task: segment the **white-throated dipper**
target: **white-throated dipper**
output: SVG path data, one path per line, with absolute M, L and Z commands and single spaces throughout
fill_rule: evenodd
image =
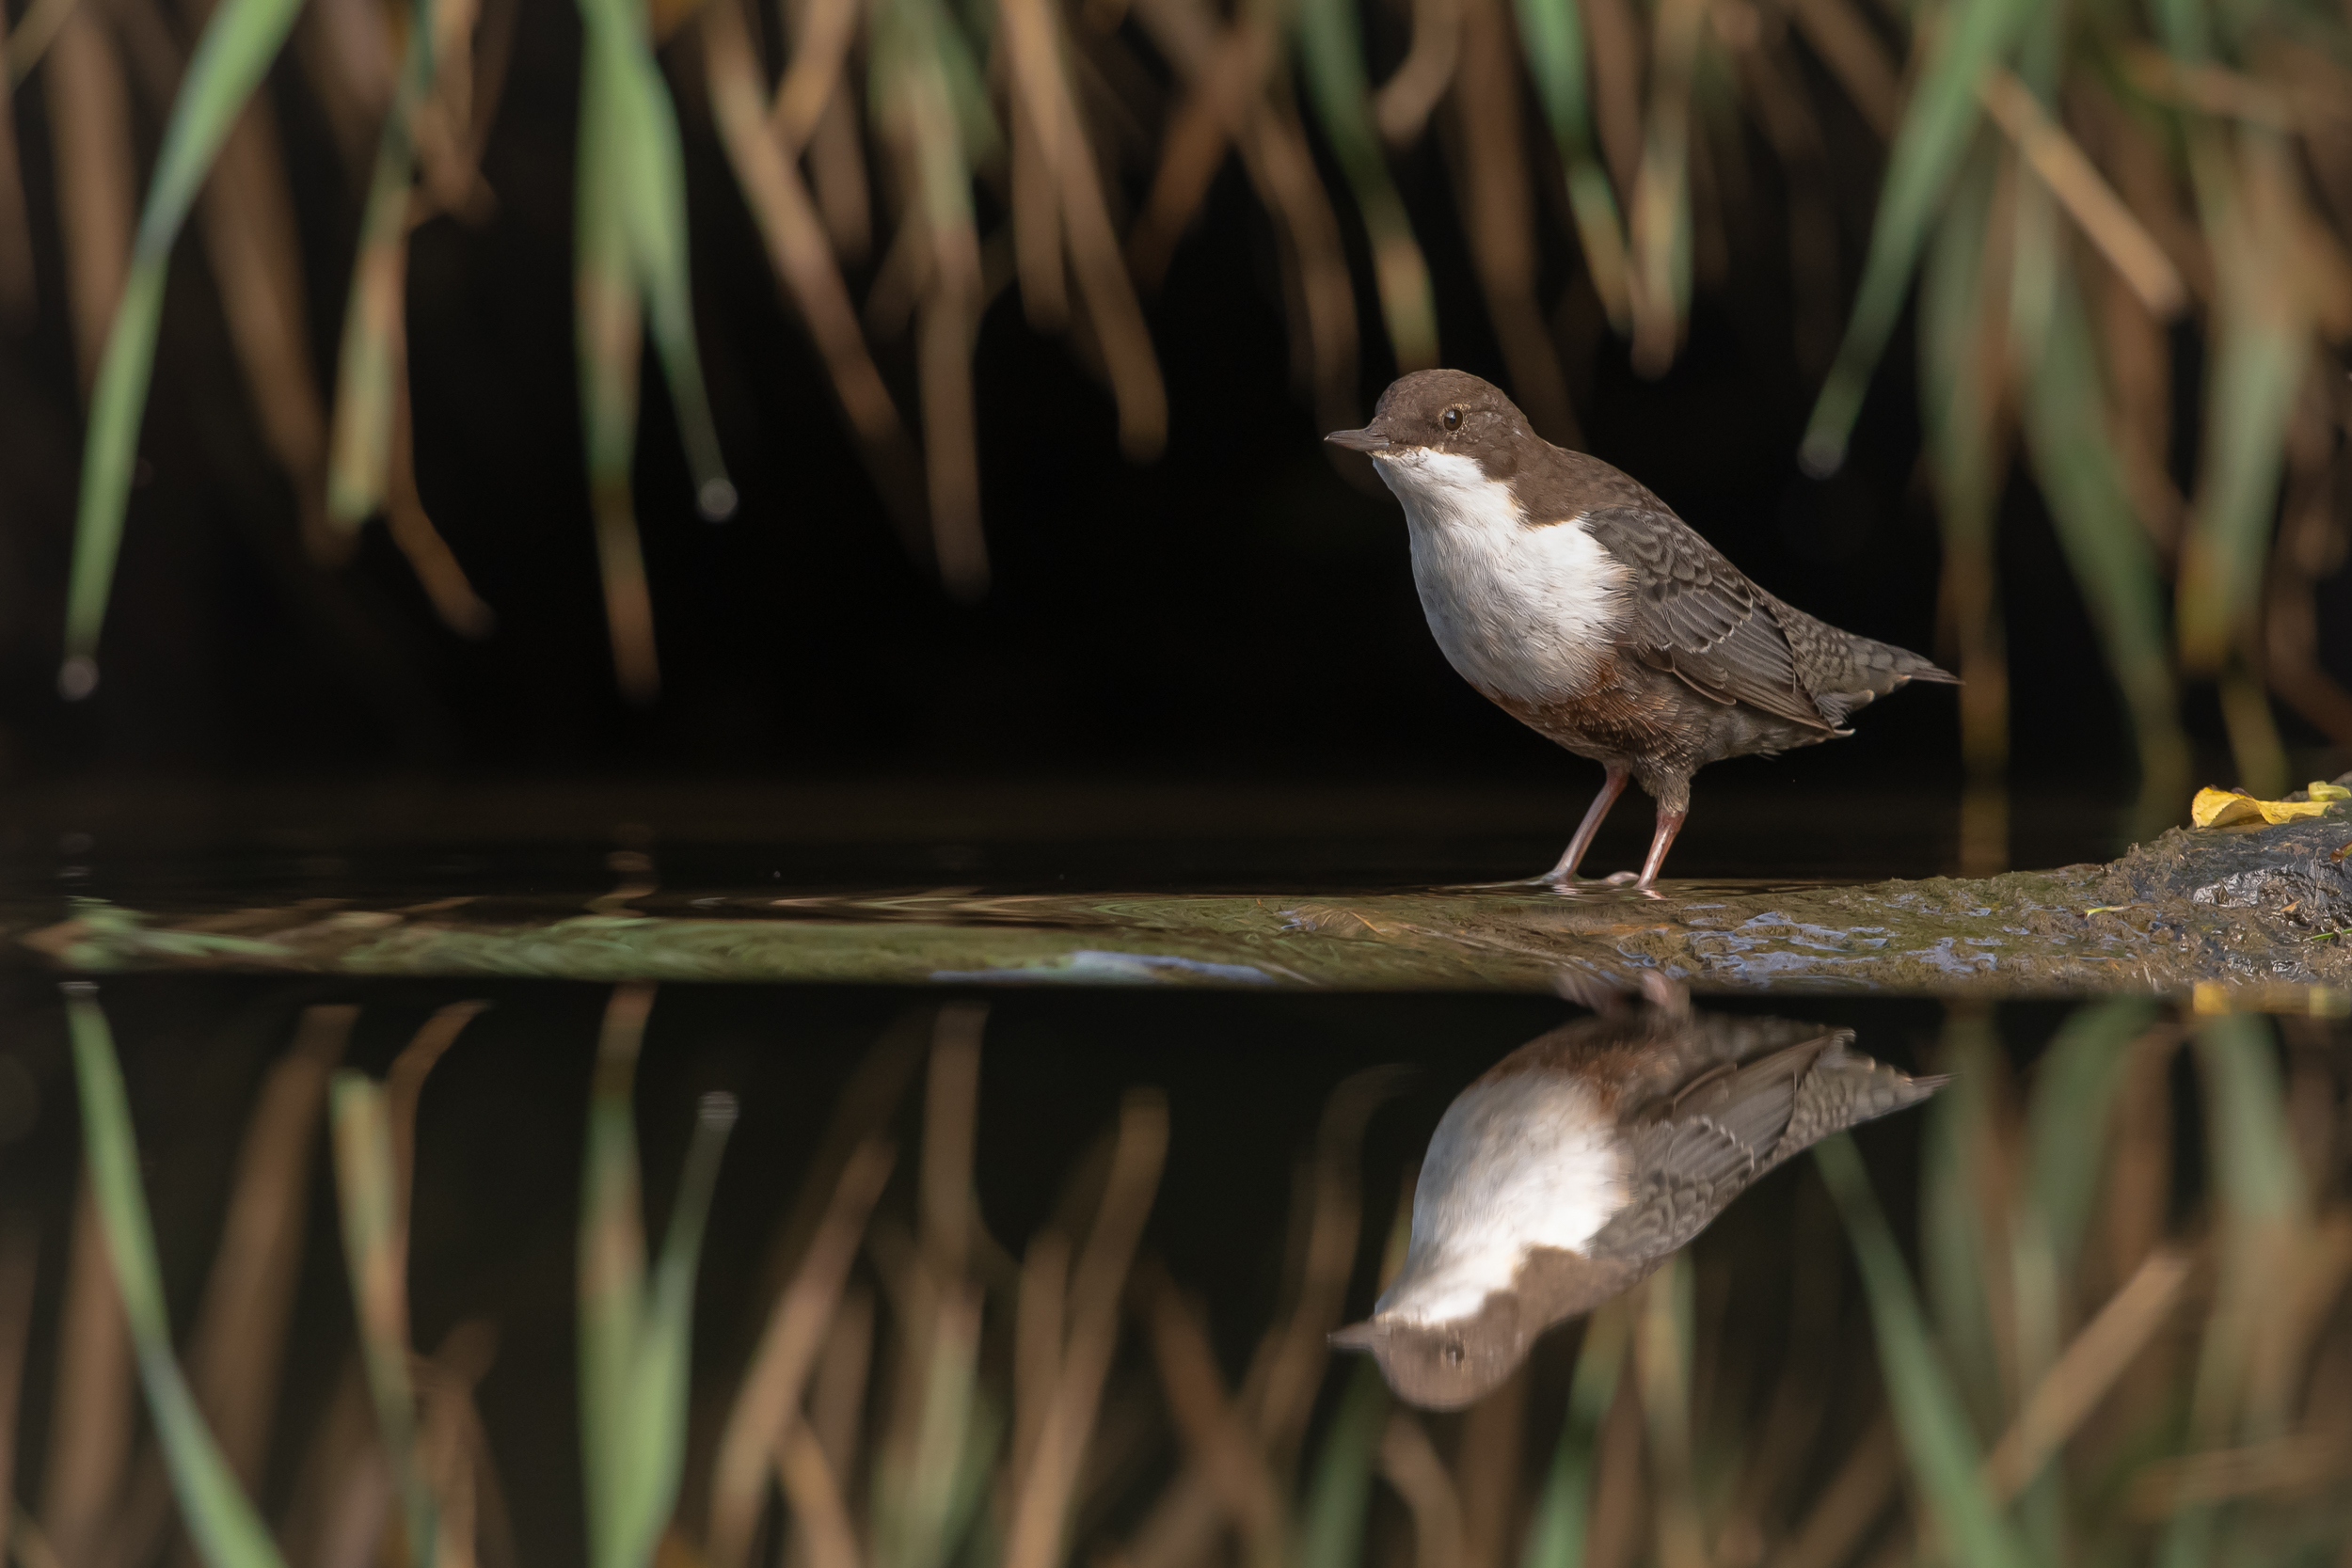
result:
M 1423 1408 L 1453 1409 L 1481 1399 L 1520 1365 L 1539 1333 L 1627 1290 L 1695 1237 L 1745 1186 L 1822 1136 L 1923 1100 L 1945 1080 L 1912 1077 L 1848 1049 L 1852 1032 L 1770 1018 L 1740 1018 L 1649 1008 L 1565 1025 L 1516 1050 L 1469 1086 L 1440 1117 L 1414 1191 L 1407 1259 L 1368 1320 L 1332 1334 L 1334 1347 L 1371 1352 L 1398 1396 Z
M 1487 698 L 1554 743 L 1605 766 L 1602 788 L 1555 868 L 1538 880 L 1566 883 L 1629 776 L 1656 801 L 1656 832 L 1637 885 L 1652 885 L 1688 813 L 1690 777 L 1702 766 L 1732 756 L 1778 752 L 1843 736 L 1851 714 L 1915 679 L 1951 683 L 1955 678 L 1915 654 L 1833 628 L 1759 589 L 1645 486 L 1605 462 L 1544 441 L 1499 388 L 1465 372 L 1417 372 L 1390 385 L 1366 428 L 1331 433 L 1327 441 L 1368 453 L 1408 518 L 1414 578 L 1430 628 L 1452 666 Z

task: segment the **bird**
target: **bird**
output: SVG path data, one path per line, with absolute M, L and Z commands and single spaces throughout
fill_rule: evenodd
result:
M 1692 1239 L 1746 1186 L 1823 1136 L 1925 1100 L 1947 1080 L 1908 1075 L 1851 1049 L 1852 1031 L 1785 1020 L 1652 1007 L 1571 1022 L 1529 1041 L 1488 1069 L 1450 1104 L 1436 1127 L 1413 1193 L 1406 1259 L 1368 1319 L 1331 1334 L 1334 1348 L 1370 1353 L 1397 1396 L 1422 1408 L 1454 1409 L 1474 1402 L 1508 1379 L 1541 1333 L 1629 1290 Z
M 1629 777 L 1655 800 L 1657 825 L 1636 887 L 1651 889 L 1689 810 L 1691 775 L 1707 764 L 1741 754 L 1769 754 L 1845 736 L 1852 713 L 1915 680 L 1957 684 L 1954 677 L 1919 655 L 1836 629 L 1756 586 L 1649 489 L 1605 461 L 1543 440 L 1501 389 L 1463 371 L 1431 370 L 1402 376 L 1386 389 L 1366 427 L 1330 433 L 1326 441 L 1368 454 L 1407 517 L 1414 578 L 1429 626 L 1451 666 L 1491 702 L 1565 750 L 1604 765 L 1604 784 L 1556 866 L 1530 882 L 1571 885 L 1589 845 Z

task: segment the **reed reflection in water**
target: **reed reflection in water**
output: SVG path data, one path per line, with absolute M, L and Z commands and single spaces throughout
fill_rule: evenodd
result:
M 1760 1181 L 1694 1243 L 1532 1353 L 1461 1413 L 1416 1412 L 1326 1340 L 1405 1266 L 1415 1164 L 1449 1100 L 1560 1008 L 1519 999 L 1016 998 L 998 1003 L 726 988 L 494 986 L 496 1006 L 440 988 L 119 981 L 58 1003 L 9 984 L 0 1273 L 0 1432 L 15 1442 L 10 1549 L 27 1564 L 522 1562 L 898 1565 L 1114 1563 L 1718 1564 L 2338 1560 L 2352 1526 L 2352 1238 L 2343 1030 L 2318 1021 L 2176 1017 L 2151 1001 L 1942 1017 L 1923 1003 L 1821 1003 L 1833 1024 L 1698 1018 L 1725 1039 L 1924 1057 L 1951 1081 L 1926 1105 Z M 1620 1033 L 1650 1014 L 1568 1027 Z

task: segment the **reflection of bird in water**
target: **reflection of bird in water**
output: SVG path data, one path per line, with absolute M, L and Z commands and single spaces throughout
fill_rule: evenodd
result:
M 1333 1345 L 1373 1353 L 1393 1390 L 1413 1404 L 1446 1409 L 1472 1402 L 1502 1382 L 1524 1359 L 1537 1334 L 1627 1290 L 1692 1239 L 1757 1177 L 1825 1135 L 1921 1101 L 1944 1081 L 1909 1076 L 1848 1049 L 1852 1032 L 1786 1021 L 1648 1009 L 1566 1024 L 1515 1051 L 1467 1088 L 1444 1113 L 1432 1138 L 1414 1196 L 1407 1259 L 1369 1320 L 1335 1333 Z

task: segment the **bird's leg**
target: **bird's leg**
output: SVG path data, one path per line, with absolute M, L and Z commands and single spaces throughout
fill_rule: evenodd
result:
M 1621 765 L 1607 766 L 1603 784 L 1557 865 L 1540 880 L 1549 882 L 1565 882 L 1573 879 L 1578 866 L 1606 816 L 1628 782 L 1629 770 Z
M 1687 810 L 1670 811 L 1661 806 L 1657 813 L 1654 837 L 1643 870 L 1634 885 L 1640 888 L 1649 888 L 1654 884 L 1668 851 L 1687 817 Z

